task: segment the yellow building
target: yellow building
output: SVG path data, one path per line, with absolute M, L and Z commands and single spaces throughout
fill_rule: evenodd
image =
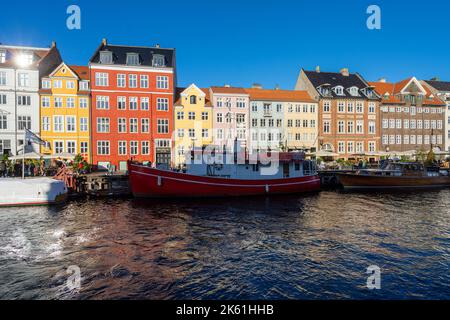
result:
M 51 74 L 42 78 L 40 93 L 40 130 L 42 139 L 50 142 L 51 148 L 41 147 L 41 152 L 45 154 L 59 154 L 63 153 L 78 154 L 82 154 L 87 161 L 91 162 L 90 143 L 90 99 L 89 68 L 82 66 L 69 66 L 62 62 Z
M 174 135 L 175 149 L 175 165 L 178 166 L 185 163 L 185 154 L 190 152 L 193 148 L 198 149 L 212 144 L 213 136 L 213 130 L 212 107 L 209 98 L 209 89 L 199 89 L 194 83 L 185 89 L 179 89 L 177 93 L 178 98 L 174 106 L 175 118 Z

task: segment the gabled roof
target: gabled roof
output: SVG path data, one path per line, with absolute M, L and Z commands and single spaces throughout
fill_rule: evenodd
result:
M 109 44 L 105 41 L 99 46 L 94 54 L 90 60 L 90 63 L 100 63 L 100 51 L 108 51 L 112 52 L 114 65 L 126 65 L 127 53 L 135 53 L 139 54 L 140 62 L 140 66 L 144 66 L 151 67 L 152 65 L 154 55 L 162 55 L 165 60 L 165 67 L 171 68 L 175 66 L 175 49 L 162 48 L 156 47 L 137 46 L 115 45 Z
M 263 89 L 252 88 L 244 90 L 250 95 L 250 99 L 255 101 L 272 101 L 295 102 L 317 102 L 311 98 L 307 91 L 297 90 L 279 90 L 275 89 L 271 90 Z
M 309 80 L 316 89 L 322 86 L 329 86 L 330 89 L 338 86 L 342 86 L 344 88 L 343 95 L 337 95 L 332 89 L 330 93 L 332 98 L 365 98 L 364 94 L 361 90 L 366 88 L 370 86 L 358 73 L 349 73 L 347 76 L 337 72 L 326 72 L 308 71 L 302 69 L 305 74 Z M 357 87 L 360 97 L 351 95 L 348 89 L 352 87 Z
M 182 98 L 181 94 L 189 87 L 185 88 L 186 87 L 178 87 L 176 88 L 175 97 L 175 101 L 174 106 L 182 106 Z M 199 88 L 205 96 L 204 95 L 205 103 L 205 107 L 211 107 L 212 105 L 210 99 L 209 89 L 207 88 Z
M 72 65 L 68 67 L 82 80 L 89 80 L 89 68 L 86 66 L 78 66 Z
M 248 95 L 248 94 L 244 88 L 238 87 L 228 87 L 222 86 L 224 87 L 217 86 L 213 86 L 210 88 L 214 95 L 215 94 L 231 94 Z
M 405 102 L 400 98 L 404 91 L 412 82 L 419 83 L 418 88 L 425 93 L 424 95 L 426 99 L 422 100 L 424 105 L 443 105 L 443 102 L 438 98 L 434 96 L 430 90 L 426 86 L 422 86 L 415 77 L 411 77 L 395 83 L 381 82 L 369 82 L 370 85 L 374 87 L 378 94 L 382 96 L 382 103 L 391 104 L 405 104 Z
M 425 80 L 426 83 L 438 91 L 445 92 L 450 92 L 450 81 L 441 81 Z

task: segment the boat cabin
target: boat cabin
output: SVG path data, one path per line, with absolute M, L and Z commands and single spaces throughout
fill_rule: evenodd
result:
M 185 173 L 195 175 L 220 177 L 255 180 L 271 178 L 270 179 L 294 178 L 295 177 L 312 176 L 317 174 L 315 162 L 311 160 L 305 160 L 305 154 L 302 152 L 271 152 L 264 158 L 259 155 L 225 154 L 213 154 L 207 157 L 206 162 L 201 151 L 192 152 L 193 156 L 191 163 L 186 164 Z

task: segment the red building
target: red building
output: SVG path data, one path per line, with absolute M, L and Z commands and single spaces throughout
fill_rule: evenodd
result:
M 149 162 L 170 165 L 172 148 L 171 137 L 173 129 L 173 102 L 176 85 L 175 50 L 157 47 L 139 47 L 116 45 L 110 45 L 104 39 L 92 57 L 89 64 L 90 69 L 92 102 L 91 121 L 93 163 L 103 167 L 111 166 L 118 170 L 126 170 L 127 160 L 131 159 L 142 162 Z

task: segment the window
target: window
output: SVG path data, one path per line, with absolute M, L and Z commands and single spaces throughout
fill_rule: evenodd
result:
M 402 136 L 400 135 L 396 135 L 396 139 L 395 143 L 398 144 L 402 144 Z
M 216 118 L 217 123 L 222 123 L 223 121 L 223 114 L 221 113 L 217 113 Z
M 97 132 L 102 133 L 109 133 L 110 131 L 110 119 L 105 117 L 98 117 L 97 120 Z
M 338 153 L 343 154 L 345 153 L 345 142 L 339 141 L 338 144 Z
M 113 61 L 112 56 L 112 52 L 108 51 L 101 51 L 100 54 L 100 63 L 103 64 L 112 64 Z
M 139 145 L 138 141 L 130 141 L 130 154 L 133 155 L 138 155 L 138 151 Z
M 281 113 L 282 111 L 282 105 L 281 104 L 277 104 L 276 108 L 277 112 L 277 113 Z
M 359 113 L 364 113 L 364 106 L 362 102 L 357 102 L 356 105 L 356 112 Z
M 87 154 L 88 152 L 88 142 L 84 141 L 80 142 L 80 153 L 83 154 Z
M 196 104 L 197 102 L 197 97 L 195 95 L 191 95 L 190 98 L 190 104 Z
M 88 91 L 89 89 L 89 85 L 87 81 L 80 81 L 79 86 L 79 90 L 82 91 Z
M 55 108 L 59 108 L 63 107 L 63 98 L 61 97 L 55 97 L 54 100 L 54 106 Z
M 101 73 L 97 72 L 96 74 L 95 72 L 95 80 L 96 86 L 101 86 L 105 87 L 108 86 L 109 82 L 108 73 Z
M 396 119 L 396 127 L 397 129 L 401 129 L 402 127 L 402 123 L 401 119 Z
M 341 96 L 344 95 L 343 88 L 342 86 L 339 86 L 335 87 L 335 92 L 336 94 Z
M 45 116 L 43 117 L 42 118 L 42 131 L 49 131 L 51 130 L 50 117 Z
M 1 50 L 0 53 L 0 63 L 5 63 L 6 61 L 6 52 L 5 50 Z
M 130 97 L 129 104 L 129 110 L 137 110 L 138 108 L 138 98 L 136 97 Z
M 382 128 L 385 129 L 389 128 L 389 123 L 388 119 L 383 119 L 382 122 Z
M 345 112 L 345 103 L 343 102 L 338 102 L 338 112 L 342 113 Z
M 18 130 L 24 130 L 26 129 L 31 130 L 31 116 L 18 116 Z
M 165 59 L 163 55 L 155 54 L 153 56 L 152 62 L 152 66 L 155 67 L 164 67 L 165 65 Z
M 165 134 L 169 133 L 169 120 L 167 119 L 157 119 L 157 133 L 161 134 Z
M 66 81 L 66 88 L 69 89 L 74 89 L 75 87 L 75 85 L 74 81 Z
M 184 120 L 184 112 L 182 111 L 178 111 L 177 114 L 177 120 Z
M 353 102 L 348 102 L 347 105 L 347 112 L 350 113 L 354 113 L 354 106 Z
M 216 139 L 220 139 L 219 140 L 223 139 L 223 129 L 217 129 L 216 134 Z
M 202 129 L 202 138 L 208 138 L 209 136 L 209 130 L 207 129 Z
M 149 119 L 147 118 L 142 118 L 141 121 L 141 132 L 144 133 L 149 133 Z
M 157 110 L 160 111 L 168 111 L 169 109 L 169 102 L 168 98 L 157 98 Z
M 136 118 L 130 118 L 129 120 L 130 122 L 129 127 L 130 133 L 138 133 L 138 119 Z
M 88 118 L 84 117 L 81 117 L 80 120 L 80 132 L 87 132 L 88 130 Z
M 0 94 L 0 105 L 4 105 L 7 104 L 7 98 L 6 94 Z
M 60 154 L 64 152 L 64 141 L 54 141 L 54 148 L 55 154 Z
M 339 121 L 338 124 L 338 133 L 345 133 L 345 125 L 344 121 Z
M 148 75 L 141 75 L 140 78 L 140 87 L 143 88 L 148 88 L 149 86 L 149 80 Z
M 209 118 L 209 113 L 207 112 L 202 112 L 202 119 L 203 121 L 207 121 Z
M 88 99 L 86 98 L 80 98 L 79 101 L 79 107 L 82 109 L 84 109 L 88 107 Z
M 54 116 L 53 119 L 54 127 L 54 131 L 57 132 L 64 132 L 64 117 L 62 116 Z
M 410 128 L 412 129 L 416 129 L 416 120 L 411 120 L 410 123 Z
M 150 154 L 149 141 L 142 141 L 141 144 L 141 151 L 142 155 L 148 155 Z
M 415 145 L 416 143 L 416 136 L 415 135 L 411 135 L 410 138 L 410 144 L 411 144 Z
M 422 135 L 417 135 L 417 144 L 420 145 L 423 143 L 423 139 Z
M 118 132 L 121 133 L 126 133 L 127 131 L 127 119 L 125 118 L 118 118 Z
M 370 134 L 375 134 L 376 132 L 376 126 L 375 121 L 369 121 L 368 127 L 369 133 Z
M 369 141 L 368 145 L 369 151 L 370 152 L 375 152 L 376 150 L 376 143 L 373 141 Z
M 41 102 L 42 107 L 46 108 L 49 107 L 50 107 L 50 97 L 42 97 Z
M 67 108 L 74 108 L 75 106 L 75 98 L 71 97 L 68 97 L 67 100 Z
M 18 86 L 21 87 L 28 87 L 30 85 L 29 80 L 29 74 L 27 73 L 18 73 Z
M 135 74 L 130 74 L 129 77 L 129 88 L 137 88 L 137 75 Z
M 110 153 L 110 141 L 97 141 L 97 154 L 100 155 L 109 155 Z
M 0 73 L 0 86 L 6 86 L 7 81 L 6 80 L 6 72 L 2 71 Z
M 423 127 L 423 121 L 421 120 L 417 120 L 417 129 L 422 129 Z
M 47 79 L 43 79 L 41 83 L 42 83 L 42 88 L 45 89 L 50 89 L 51 87 L 51 81 Z
M 325 120 L 324 122 L 323 120 L 323 132 L 327 134 L 331 132 L 330 122 L 329 120 Z
M 66 149 L 68 153 L 72 154 L 76 154 L 76 142 L 74 141 L 67 141 L 67 149 Z
M 363 153 L 364 151 L 364 146 L 363 142 L 356 142 L 356 152 L 359 153 Z
M 256 102 L 255 104 L 253 101 L 252 106 L 252 112 L 257 112 L 258 111 L 258 107 Z
M 76 117 L 74 116 L 66 116 L 66 132 L 75 132 L 76 130 Z
M 17 96 L 18 105 L 21 106 L 30 106 L 31 104 L 31 96 L 28 96 L 21 95 Z
M 354 121 L 348 121 L 347 124 L 347 133 L 352 134 L 354 133 Z
M 352 141 L 348 141 L 350 142 L 347 142 L 347 153 L 353 153 L 354 151 L 354 143 Z
M 443 121 L 441 120 L 437 120 L 437 129 L 443 129 Z
M 117 108 L 120 110 L 125 110 L 126 108 L 126 97 L 118 97 L 117 100 Z
M 188 132 L 189 138 L 194 138 L 195 136 L 195 130 L 193 129 L 188 129 Z
M 183 138 L 185 136 L 185 132 L 184 129 L 180 128 L 178 129 L 177 130 L 177 135 L 179 138 Z
M 126 75 L 124 74 L 118 74 L 117 77 L 117 87 L 124 88 L 126 87 Z
M 409 135 L 404 135 L 403 138 L 403 144 L 409 144 Z
M 160 89 L 169 89 L 168 78 L 167 76 L 157 76 L 157 88 Z
M 246 114 L 238 113 L 236 115 L 236 122 L 237 124 L 241 124 L 245 123 L 246 120 L 245 115 Z
M 356 123 L 356 133 L 359 134 L 363 134 L 364 132 L 364 121 L 362 120 L 357 120 Z
M 196 116 L 195 118 L 195 112 L 189 112 L 188 115 L 188 119 L 191 120 L 195 120 Z
M 252 119 L 252 127 L 257 127 L 258 125 L 258 119 Z M 292 125 L 292 121 L 291 119 L 291 123 Z
M 61 89 L 62 87 L 62 80 L 54 80 L 53 83 L 53 87 L 56 89 Z
M 97 109 L 108 110 L 109 108 L 109 96 L 97 96 L 96 99 L 96 107 Z
M 148 97 L 145 97 L 141 98 L 141 110 L 146 111 L 150 110 L 149 109 L 149 99 Z
M 368 107 L 368 112 L 371 113 L 375 113 L 375 103 L 373 102 L 369 102 Z
M 127 53 L 126 60 L 126 64 L 129 65 L 138 65 L 140 64 L 139 55 L 136 53 Z
M 388 143 L 388 135 L 383 135 L 382 138 L 382 143 L 383 145 L 387 145 Z
M 0 115 L 0 130 L 7 130 L 7 116 L 5 115 Z
M 245 108 L 246 106 L 246 102 L 245 98 L 238 98 L 237 101 L 237 108 Z

